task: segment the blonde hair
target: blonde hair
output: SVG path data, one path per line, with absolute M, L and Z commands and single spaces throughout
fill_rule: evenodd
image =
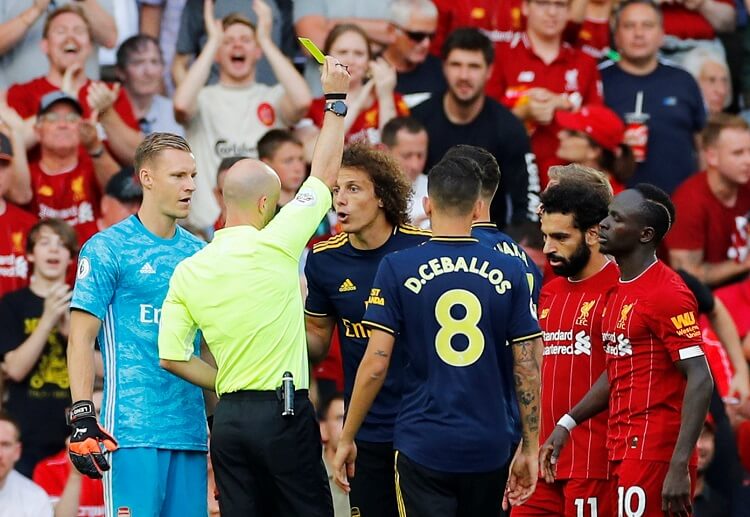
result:
M 140 143 L 135 152 L 134 164 L 134 168 L 136 172 L 140 171 L 144 164 L 156 158 L 164 151 L 170 149 L 174 149 L 192 153 L 190 146 L 184 138 L 176 134 L 161 132 L 157 132 L 149 135 Z

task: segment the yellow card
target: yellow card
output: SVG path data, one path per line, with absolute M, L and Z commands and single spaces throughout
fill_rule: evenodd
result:
M 307 38 L 299 37 L 298 39 L 303 46 L 307 49 L 315 60 L 320 64 L 324 64 L 325 60 L 324 54 L 321 51 L 311 40 Z

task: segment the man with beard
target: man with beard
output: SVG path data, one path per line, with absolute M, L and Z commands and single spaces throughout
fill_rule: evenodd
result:
M 540 435 L 546 437 L 570 405 L 584 396 L 605 368 L 605 356 L 601 341 L 601 317 L 607 298 L 616 285 L 618 277 L 618 267 L 599 251 L 598 223 L 606 214 L 611 195 L 582 179 L 555 184 L 542 193 L 541 229 L 545 239 L 544 252 L 553 271 L 559 276 L 542 287 L 539 309 L 539 322 L 544 334 L 544 348 L 542 366 L 541 423 Z M 513 510 L 514 516 L 613 515 L 609 494 L 615 490 L 608 479 L 608 468 L 605 444 L 607 414 L 603 413 L 578 428 L 572 435 L 572 446 L 558 459 L 555 479 L 540 483 L 529 501 Z M 583 169 L 581 165 L 569 165 L 561 169 Z
M 707 413 L 713 382 L 702 348 L 701 330 L 696 321 L 697 306 L 695 298 L 678 275 L 656 258 L 656 251 L 674 220 L 674 207 L 666 192 L 650 184 L 640 184 L 619 194 L 610 204 L 607 217 L 600 222 L 599 241 L 601 251 L 614 257 L 621 272 L 616 289 L 608 299 L 601 322 L 601 336 L 606 357 L 606 369 L 583 399 L 560 419 L 542 448 L 540 459 L 545 480 L 553 481 L 561 450 L 574 428 L 608 409 L 607 434 L 610 468 L 617 486 L 618 514 L 660 517 L 667 515 L 690 515 L 692 494 L 696 477 L 695 446 Z
M 443 96 L 435 96 L 414 108 L 412 115 L 429 129 L 428 169 L 437 163 L 448 149 L 457 144 L 470 144 L 485 148 L 494 155 L 503 173 L 498 190 L 491 207 L 492 220 L 502 229 L 509 223 L 516 224 L 537 220 L 536 209 L 538 205 L 539 175 L 534 156 L 531 152 L 529 139 L 522 124 L 512 113 L 497 102 L 485 96 L 485 86 L 491 74 L 494 55 L 492 44 L 487 37 L 475 29 L 457 29 L 447 38 L 442 50 L 443 72 L 449 87 Z

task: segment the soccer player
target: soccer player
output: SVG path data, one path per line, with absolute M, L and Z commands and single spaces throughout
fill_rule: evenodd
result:
M 370 291 L 381 259 L 389 253 L 419 245 L 428 239 L 429 233 L 405 224 L 408 220 L 409 183 L 394 160 L 385 153 L 362 145 L 354 145 L 345 150 L 334 190 L 334 205 L 343 233 L 315 245 L 307 261 L 305 273 L 308 284 L 308 295 L 305 308 L 308 351 L 313 362 L 323 359 L 327 353 L 334 327 L 338 328 L 343 364 L 346 401 L 350 399 L 357 369 L 364 354 L 370 332 L 362 323 Z M 359 509 L 363 515 L 398 516 L 393 475 L 393 425 L 400 405 L 403 376 L 400 358 L 395 358 L 383 388 L 357 436 L 360 458 L 357 475 L 352 481 L 351 506 Z
M 609 295 L 616 287 L 619 274 L 616 264 L 599 251 L 598 224 L 605 217 L 612 195 L 597 184 L 578 179 L 565 181 L 550 187 L 542 193 L 541 229 L 545 239 L 544 252 L 557 277 L 543 286 L 539 306 L 539 322 L 544 334 L 542 377 L 540 435 L 547 436 L 568 408 L 583 397 L 604 371 L 605 355 L 601 339 L 602 314 Z M 564 450 L 557 463 L 555 482 L 540 482 L 530 500 L 513 510 L 514 517 L 571 516 L 590 517 L 615 515 L 614 504 L 610 502 L 614 488 L 608 478 L 608 463 L 606 447 L 607 414 L 602 412 L 572 432 L 572 446 Z M 583 167 L 578 165 L 568 165 L 565 169 Z
M 656 258 L 655 252 L 674 220 L 674 207 L 666 193 L 650 184 L 640 184 L 615 196 L 607 216 L 600 224 L 600 251 L 614 257 L 620 269 L 619 284 L 607 303 L 602 324 L 602 338 L 606 357 L 606 370 L 583 399 L 558 421 L 540 454 L 545 477 L 550 483 L 554 478 L 554 466 L 559 459 L 560 450 L 569 438 L 571 430 L 609 407 L 607 437 L 610 465 L 617 488 L 618 514 L 636 517 L 663 517 L 664 513 L 679 515 L 689 515 L 696 472 L 695 446 L 706 416 L 712 389 L 712 379 L 702 349 L 701 331 L 696 321 L 696 300 L 679 276 Z
M 177 264 L 200 249 L 203 243 L 175 224 L 188 215 L 195 184 L 196 165 L 190 148 L 182 137 L 166 133 L 153 133 L 145 139 L 136 152 L 135 165 L 143 190 L 143 201 L 139 213 L 93 236 L 81 251 L 73 297 L 68 350 L 68 365 L 72 398 L 70 454 L 74 466 L 89 477 L 104 478 L 105 500 L 108 515 L 206 516 L 206 466 L 207 432 L 203 397 L 200 389 L 160 368 L 157 350 L 157 338 L 162 304 L 167 292 L 169 280 Z M 104 401 L 102 409 L 103 428 L 99 426 L 91 399 L 94 376 L 94 342 L 98 335 L 104 362 Z M 102 454 L 101 446 L 112 452 Z M 199 344 L 197 340 L 192 346 L 198 351 Z
M 511 503 L 520 504 L 533 492 L 538 472 L 539 375 L 537 357 L 542 344 L 536 316 L 530 309 L 530 295 L 525 275 L 517 259 L 490 249 L 471 237 L 471 222 L 478 217 L 484 202 L 480 198 L 481 176 L 475 161 L 461 157 L 448 157 L 431 169 L 425 208 L 436 236 L 424 245 L 387 255 L 382 261 L 368 299 L 364 323 L 373 331 L 357 374 L 355 385 L 334 465 L 338 485 L 348 487 L 347 476 L 353 476 L 357 450 L 353 439 L 384 382 L 392 354 L 404 355 L 403 395 L 394 430 L 394 446 L 396 450 L 396 487 L 401 516 L 499 515 L 502 492 L 508 478 L 508 467 L 516 445 L 516 431 L 507 406 L 512 375 L 522 419 L 522 444 L 510 472 L 508 497 Z M 399 336 L 398 347 L 394 349 L 395 337 Z

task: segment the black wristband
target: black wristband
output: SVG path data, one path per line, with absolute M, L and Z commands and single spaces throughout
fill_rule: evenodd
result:
M 96 412 L 95 407 L 93 402 L 89 400 L 82 400 L 74 403 L 71 408 L 69 415 L 69 420 L 71 424 L 76 421 L 81 419 L 90 417 L 96 419 Z
M 346 98 L 346 93 L 325 93 L 324 96 L 325 100 L 345 100 Z

